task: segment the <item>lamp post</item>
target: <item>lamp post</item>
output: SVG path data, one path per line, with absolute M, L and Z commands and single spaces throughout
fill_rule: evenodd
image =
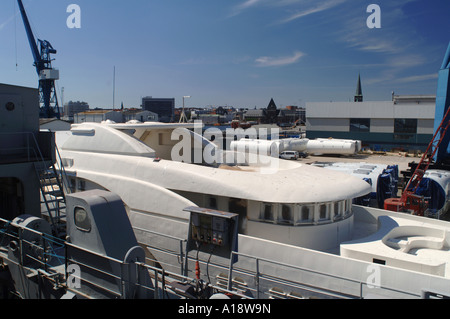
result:
M 181 113 L 179 123 L 185 123 L 187 122 L 187 118 L 185 114 L 185 99 L 187 98 L 191 98 L 191 96 L 183 96 L 183 104 L 182 115 Z

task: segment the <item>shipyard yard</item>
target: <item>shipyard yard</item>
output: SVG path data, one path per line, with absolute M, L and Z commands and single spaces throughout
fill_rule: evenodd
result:
M 371 164 L 394 165 L 398 165 L 398 170 L 401 178 L 403 172 L 410 170 L 409 163 L 419 163 L 421 159 L 421 156 L 404 152 L 399 152 L 395 153 L 391 152 L 383 152 L 379 153 L 370 151 L 349 156 L 345 155 L 310 155 L 306 158 L 299 158 L 298 160 L 305 164 L 326 163 L 360 163 Z
M 389 152 L 376 153 L 372 152 L 364 152 L 366 153 L 361 153 L 350 156 L 340 155 L 320 155 L 318 156 L 310 155 L 306 158 L 300 158 L 297 160 L 307 164 L 318 162 L 334 163 L 335 162 L 362 163 L 377 164 L 394 165 L 398 165 L 400 171 L 398 172 L 405 171 L 409 168 L 408 164 L 411 162 L 415 162 L 417 163 L 420 161 L 421 157 L 411 154 L 404 152 L 395 153 Z
M 402 190 L 406 185 L 407 179 L 411 176 L 412 170 L 410 166 L 410 163 L 418 164 L 421 160 L 422 154 L 417 152 L 413 153 L 403 152 L 376 152 L 368 150 L 370 151 L 365 151 L 352 155 L 309 155 L 305 158 L 299 158 L 298 161 L 307 164 L 322 164 L 345 163 L 351 163 L 365 165 L 363 164 L 385 165 L 386 167 L 390 165 L 397 165 L 399 177 L 398 186 L 398 191 L 397 196 L 401 196 Z

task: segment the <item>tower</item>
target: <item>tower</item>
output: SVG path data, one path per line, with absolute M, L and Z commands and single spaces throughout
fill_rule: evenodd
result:
M 358 78 L 356 93 L 354 98 L 354 102 L 363 102 L 363 98 L 361 84 L 360 74 L 359 73 Z
M 273 99 L 274 98 L 272 98 L 266 110 L 266 120 L 268 124 L 270 124 L 277 123 L 277 122 L 279 111 Z

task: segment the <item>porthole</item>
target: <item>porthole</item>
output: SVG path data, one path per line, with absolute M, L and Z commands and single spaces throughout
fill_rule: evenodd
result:
M 75 207 L 74 212 L 74 217 L 75 225 L 78 229 L 82 231 L 89 232 L 91 229 L 91 225 L 89 217 L 85 209 L 84 209 L 80 207 Z
M 15 104 L 12 102 L 7 102 L 5 106 L 6 110 L 9 111 L 13 111 L 15 108 Z

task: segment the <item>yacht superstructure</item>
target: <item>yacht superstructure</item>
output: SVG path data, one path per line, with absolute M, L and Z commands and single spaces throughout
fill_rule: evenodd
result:
M 449 242 L 447 236 L 450 230 L 445 222 L 428 220 L 418 217 L 353 205 L 352 200 L 369 193 L 371 189 L 367 183 L 350 175 L 294 162 L 260 156 L 256 162 L 247 154 L 243 157 L 231 156 L 232 161 L 218 160 L 227 158 L 228 152 L 217 149 L 201 136 L 178 125 L 157 123 L 129 124 L 103 124 L 85 123 L 73 126 L 71 134 L 60 146 L 62 159 L 72 191 L 82 191 L 99 188 L 116 193 L 122 198 L 139 242 L 155 262 L 170 270 L 179 268 L 180 254 L 196 254 L 206 267 L 201 273 L 220 282 L 229 280 L 236 284 L 251 290 L 256 284 L 250 274 L 255 268 L 255 257 L 259 274 L 267 276 L 280 276 L 287 281 L 298 281 L 299 272 L 309 275 L 301 280 L 306 285 L 318 286 L 343 296 L 364 296 L 375 291 L 385 296 L 420 297 L 423 290 L 446 292 L 450 274 L 446 271 Z M 191 240 L 192 227 L 197 227 L 186 207 L 200 207 L 208 210 L 231 212 L 238 216 L 238 231 L 235 248 L 231 249 L 231 256 L 215 252 L 208 232 L 196 249 L 181 249 L 179 254 L 168 254 Z M 222 154 L 214 161 L 194 161 L 196 152 L 203 154 Z M 374 285 L 368 284 L 374 264 L 378 280 Z M 171 160 L 174 154 L 193 162 Z M 231 269 L 239 269 L 244 272 L 232 278 Z M 183 271 L 193 273 L 194 266 L 186 264 Z M 411 288 L 409 276 L 416 278 Z M 403 243 L 408 249 L 398 249 Z M 268 262 L 265 266 L 258 264 L 263 261 Z M 273 261 L 283 266 L 274 266 Z
M 167 217 L 171 218 L 170 222 L 187 222 L 190 216 L 182 209 L 192 205 L 237 213 L 240 217 L 240 230 L 242 234 L 270 239 L 293 245 L 317 249 L 325 249 L 349 238 L 348 232 L 342 228 L 350 222 L 352 199 L 367 194 L 370 190 L 367 183 L 347 175 L 333 172 L 328 172 L 296 162 L 283 161 L 276 158 L 269 158 L 270 164 L 251 163 L 249 156 L 241 163 L 224 163 L 212 166 L 204 163 L 194 164 L 170 160 L 171 149 L 180 141 L 170 139 L 175 127 L 162 124 L 139 125 L 85 124 L 73 127 L 72 136 L 60 148 L 66 172 L 69 176 L 69 183 L 75 189 L 85 190 L 98 185 L 110 191 L 118 193 L 129 207 L 131 220 L 136 219 L 136 225 L 161 228 L 161 224 L 149 221 L 154 219 L 164 223 Z M 331 228 L 340 229 L 339 236 L 330 243 L 322 238 Z M 187 227 L 173 228 L 168 226 L 171 235 L 186 237 Z M 274 172 L 264 171 L 269 165 L 273 166 Z M 310 240 L 316 236 L 322 240 Z M 288 234 L 285 227 L 290 229 Z

